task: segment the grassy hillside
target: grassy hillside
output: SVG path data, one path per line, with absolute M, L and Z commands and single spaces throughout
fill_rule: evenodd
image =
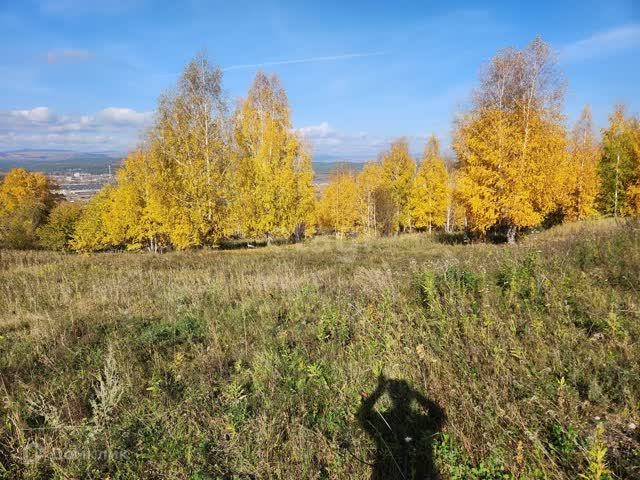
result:
M 565 226 L 530 237 L 517 246 L 495 245 L 444 246 L 420 234 L 380 240 L 335 241 L 324 238 L 306 244 L 249 250 L 71 256 L 40 252 L 1 252 L 0 266 L 0 478 L 413 478 L 439 472 L 444 479 L 550 478 L 557 479 L 596 478 L 602 452 L 614 478 L 640 478 L 640 229 L 637 223 L 602 222 Z

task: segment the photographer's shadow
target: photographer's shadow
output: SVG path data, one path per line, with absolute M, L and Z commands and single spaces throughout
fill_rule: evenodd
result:
M 376 388 L 371 394 L 363 398 L 358 413 L 358 419 L 362 428 L 367 432 L 376 445 L 376 452 L 371 475 L 372 480 L 402 479 L 407 480 L 433 480 L 441 478 L 433 461 L 433 444 L 434 436 L 444 425 L 446 418 L 444 411 L 435 403 L 414 390 L 403 380 L 388 379 L 381 375 Z M 375 405 L 386 390 L 392 404 L 388 410 L 380 411 Z

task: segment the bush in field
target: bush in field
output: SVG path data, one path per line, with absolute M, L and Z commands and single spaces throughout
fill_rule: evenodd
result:
M 2 245 L 6 248 L 23 250 L 35 247 L 37 239 L 36 229 L 37 224 L 41 223 L 44 214 L 43 209 L 38 205 L 30 202 L 26 202 L 12 210 L 10 214 L 6 214 L 0 217 L 0 237 Z
M 0 244 L 8 248 L 23 249 L 32 248 L 37 240 L 36 229 L 45 222 L 48 214 L 60 197 L 54 192 L 55 186 L 48 177 L 40 173 L 32 173 L 20 168 L 10 170 L 0 185 Z
M 70 243 L 73 237 L 76 224 L 80 217 L 82 212 L 82 205 L 77 203 L 65 202 L 55 206 L 49 215 L 46 224 L 41 227 L 37 230 L 40 245 L 47 249 L 57 251 L 66 251 L 70 249 Z

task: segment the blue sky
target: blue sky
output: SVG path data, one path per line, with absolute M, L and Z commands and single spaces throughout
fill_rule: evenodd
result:
M 568 87 L 565 111 L 571 124 L 584 104 L 591 104 L 597 128 L 604 126 L 615 101 L 625 101 L 632 113 L 640 112 L 640 0 L 503 2 L 359 1 L 346 2 L 206 1 L 157 2 L 150 0 L 67 0 L 17 1 L 0 0 L 0 150 L 27 148 L 66 148 L 87 151 L 125 151 L 137 142 L 154 109 L 158 95 L 173 84 L 185 63 L 203 48 L 213 61 L 225 68 L 224 87 L 231 106 L 245 93 L 258 69 L 279 74 L 286 88 L 292 108 L 294 126 L 312 142 L 316 155 L 361 160 L 373 157 L 395 137 L 408 136 L 414 151 L 420 152 L 426 137 L 434 132 L 448 142 L 455 113 L 465 106 L 481 67 L 503 46 L 523 46 L 540 34 L 558 53 Z

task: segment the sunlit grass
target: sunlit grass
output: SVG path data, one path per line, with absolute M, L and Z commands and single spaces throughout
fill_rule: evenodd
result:
M 443 478 L 537 478 L 574 479 L 593 470 L 593 436 L 601 422 L 599 453 L 606 447 L 605 466 L 620 478 L 633 478 L 640 464 L 639 435 L 630 426 L 640 424 L 640 305 L 640 234 L 637 223 L 612 220 L 568 225 L 530 236 L 519 245 L 444 246 L 421 234 L 374 240 L 342 240 L 319 238 L 303 244 L 245 250 L 180 252 L 161 255 L 114 253 L 85 256 L 37 252 L 2 252 L 0 259 L 0 478 L 254 478 L 370 478 L 376 445 L 358 423 L 362 394 L 373 392 L 379 374 L 402 380 L 443 410 L 447 422 L 427 446 Z M 25 455 L 25 448 L 35 442 L 40 450 L 37 456 Z M 380 411 L 390 406 L 383 396 Z M 59 452 L 77 453 L 67 459 Z

